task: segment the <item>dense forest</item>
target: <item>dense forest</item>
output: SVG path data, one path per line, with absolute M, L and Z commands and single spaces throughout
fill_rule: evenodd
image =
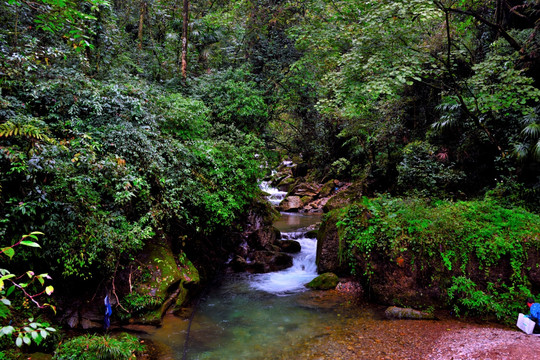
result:
M 426 203 L 463 202 L 442 212 L 494 212 L 528 228 L 528 233 L 517 232 L 539 247 L 540 175 L 540 2 L 533 0 L 369 0 L 110 0 L 8 0 L 0 2 L 0 294 L 1 348 L 43 347 L 52 352 L 59 337 L 53 323 L 65 301 L 83 292 L 89 297 L 109 291 L 122 307 L 134 309 L 149 298 L 122 301 L 118 282 L 150 244 L 168 243 L 186 267 L 193 261 L 204 281 L 216 271 L 203 268 L 226 255 L 232 247 L 222 235 L 241 232 L 248 211 L 258 206 L 259 182 L 285 159 L 292 159 L 303 171 L 304 180 L 323 184 L 332 178 L 357 184 L 363 196 L 380 200 L 397 207 L 389 198 L 420 199 Z M 342 214 L 343 236 L 355 245 L 353 209 Z M 516 284 L 511 301 L 521 292 L 536 291 L 526 279 L 511 279 Z M 429 218 L 429 211 L 399 209 L 394 211 Z M 379 224 L 377 231 L 392 235 Z M 11 356 L 0 351 L 0 360 Z

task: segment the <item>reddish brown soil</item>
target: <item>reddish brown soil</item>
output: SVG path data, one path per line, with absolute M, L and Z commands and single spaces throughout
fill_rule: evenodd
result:
M 303 359 L 307 360 L 322 359 L 335 360 L 344 359 L 381 360 L 385 359 L 400 360 L 503 360 L 535 359 L 535 354 L 540 354 L 540 337 L 526 335 L 517 328 L 507 327 L 491 323 L 474 322 L 443 315 L 437 320 L 388 320 L 382 317 L 383 308 L 379 309 L 349 304 L 343 308 L 343 312 L 335 315 L 342 319 L 328 325 L 326 333 L 320 334 L 273 357 L 275 359 Z M 325 295 L 325 303 L 329 300 Z

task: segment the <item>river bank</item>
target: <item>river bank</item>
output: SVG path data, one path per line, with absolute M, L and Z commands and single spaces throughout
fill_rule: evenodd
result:
M 267 358 L 276 360 L 295 359 L 313 360 L 332 359 L 395 360 L 399 359 L 418 360 L 510 360 L 531 359 L 531 355 L 540 352 L 540 342 L 537 337 L 524 334 L 516 328 L 470 319 L 461 319 L 438 313 L 439 320 L 388 320 L 383 317 L 385 307 L 359 303 L 354 304 L 352 298 L 348 299 L 334 290 L 326 292 L 317 292 L 310 294 L 321 304 L 340 304 L 337 308 L 336 316 L 339 320 L 329 322 L 323 333 L 317 334 L 305 342 L 293 346 L 276 356 Z

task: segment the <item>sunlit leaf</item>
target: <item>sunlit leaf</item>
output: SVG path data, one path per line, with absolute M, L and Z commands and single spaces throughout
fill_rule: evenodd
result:
M 31 247 L 41 247 L 38 243 L 30 241 L 28 241 L 24 240 L 19 243 L 22 245 L 23 245 Z

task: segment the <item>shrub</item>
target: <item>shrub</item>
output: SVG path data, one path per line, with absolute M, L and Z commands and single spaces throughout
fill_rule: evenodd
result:
M 86 335 L 73 338 L 60 345 L 53 356 L 53 360 L 122 360 L 135 359 L 137 355 L 145 351 L 145 346 L 141 344 L 137 338 L 125 333 L 123 333 L 116 337 L 92 335 Z
M 410 198 L 402 199 L 382 197 L 371 200 L 365 198 L 363 204 L 353 205 L 344 210 L 338 225 L 342 244 L 348 247 L 347 257 L 351 264 L 368 283 L 377 278 L 381 260 L 403 266 L 404 259 L 410 259 L 409 265 L 420 283 L 440 285 L 447 293 L 443 297 L 456 312 L 472 315 L 495 316 L 499 319 L 510 320 L 522 306 L 523 298 L 530 295 L 527 262 L 529 251 L 537 252 L 540 248 L 540 216 L 528 212 L 520 208 L 504 208 L 492 201 L 451 202 L 439 201 L 431 204 L 422 199 Z
M 398 173 L 398 185 L 404 192 L 413 189 L 419 191 L 428 196 L 439 195 L 443 195 L 456 189 L 465 176 L 463 172 L 455 169 L 453 163 L 448 160 L 446 152 L 438 152 L 435 147 L 425 142 L 415 141 L 407 145 L 403 151 L 403 159 L 397 167 Z

